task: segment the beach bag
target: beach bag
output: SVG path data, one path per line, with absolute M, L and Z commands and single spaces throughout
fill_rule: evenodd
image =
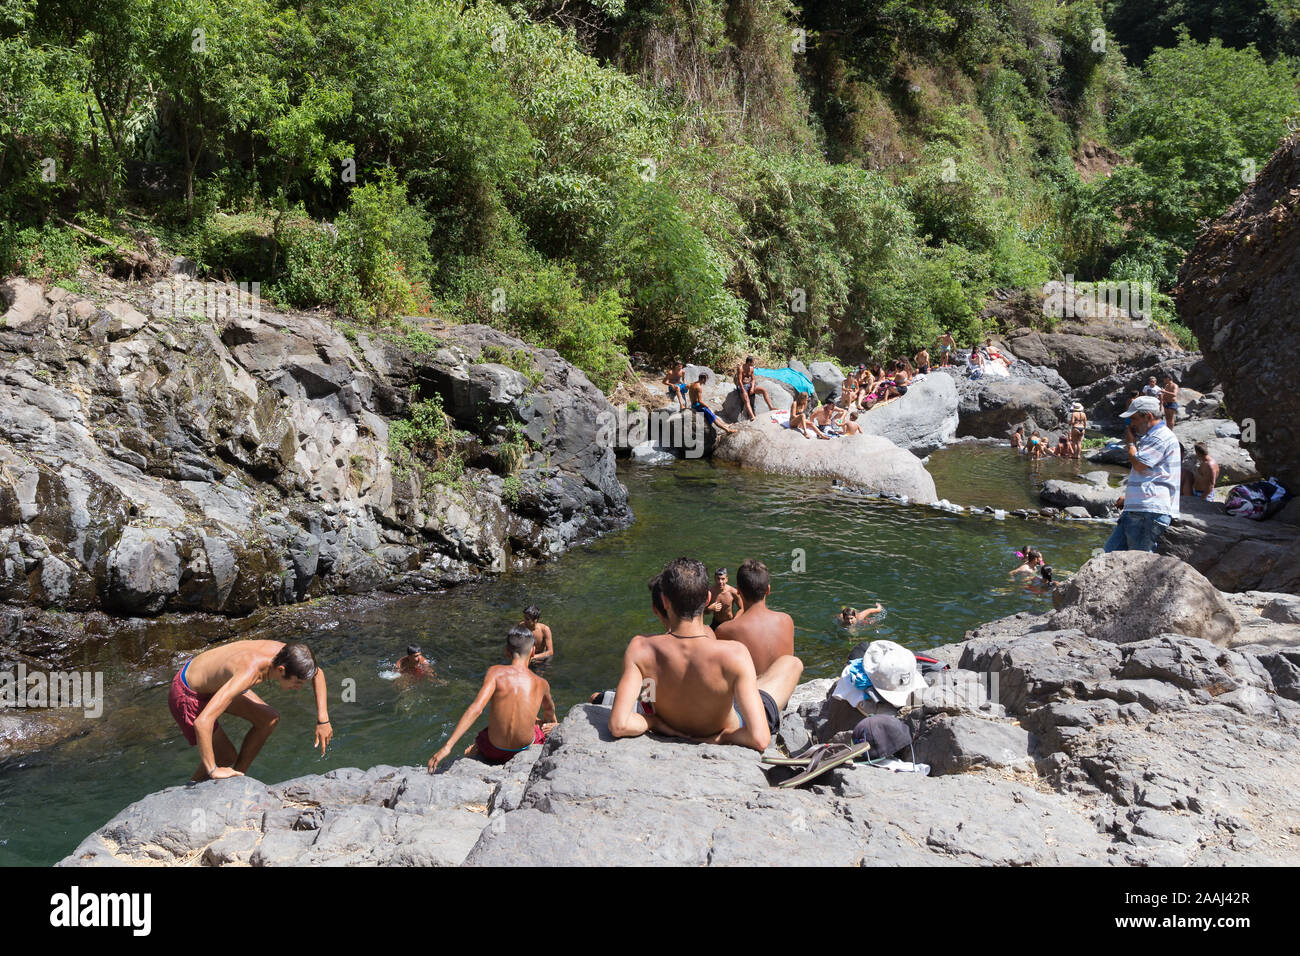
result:
M 1225 503 L 1225 510 L 1230 514 L 1255 520 L 1265 520 L 1280 511 L 1293 496 L 1275 477 L 1239 485 L 1231 489 Z

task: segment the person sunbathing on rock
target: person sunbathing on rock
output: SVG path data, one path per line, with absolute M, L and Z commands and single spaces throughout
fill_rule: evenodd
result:
M 1219 464 L 1209 453 L 1207 444 L 1198 441 L 1194 446 L 1194 456 L 1184 461 L 1181 477 L 1181 494 L 1185 496 L 1189 495 L 1211 501 L 1215 499 L 1215 490 L 1220 470 Z
M 683 364 L 679 361 L 675 361 L 671 367 L 666 373 L 663 382 L 668 388 L 668 395 L 676 399 L 679 405 L 679 409 L 683 411 L 686 409 L 686 402 L 687 386 L 684 380 L 684 373 Z
M 703 400 L 703 386 L 707 379 L 707 373 L 701 373 L 697 382 L 689 384 L 688 391 L 692 410 L 703 414 L 708 422 L 728 434 L 734 434 L 737 429 L 724 423 Z
M 756 417 L 751 400 L 756 397 L 762 397 L 769 410 L 773 408 L 772 402 L 768 392 L 763 386 L 755 384 L 755 360 L 753 356 L 748 356 L 743 363 L 737 366 L 734 375 L 735 388 L 741 395 L 744 407 L 751 420 Z
M 797 432 L 807 438 L 827 439 L 828 437 L 812 425 L 806 410 L 809 400 L 807 393 L 798 393 L 795 398 L 789 416 L 786 427 Z
M 913 356 L 918 375 L 924 375 L 929 373 L 930 369 L 930 357 L 928 352 L 924 346 Z
M 511 660 L 508 665 L 494 665 L 487 670 L 479 693 L 463 714 L 446 743 L 428 760 L 428 771 L 433 774 L 441 762 L 446 759 L 457 742 L 480 716 L 485 707 L 490 706 L 488 726 L 479 731 L 474 743 L 464 750 L 464 756 L 475 756 L 490 764 L 502 764 L 533 745 L 543 743 L 556 724 L 555 709 L 548 682 L 531 671 L 529 666 L 535 653 L 536 638 L 529 628 L 516 624 L 506 637 L 506 648 Z
M 794 628 L 792 618 L 787 614 L 770 609 L 766 604 L 770 591 L 770 574 L 763 562 L 748 558 L 738 569 L 738 589 L 742 611 L 738 617 L 716 629 L 718 641 L 738 641 L 748 648 L 761 686 L 768 688 L 780 709 L 784 709 L 803 669 L 803 664 L 794 654 Z
M 716 639 L 701 619 L 709 596 L 708 575 L 701 562 L 682 557 L 667 564 L 660 576 L 663 603 L 668 625 L 667 634 L 633 637 L 624 655 L 622 675 L 616 689 L 609 718 L 609 730 L 615 738 L 636 737 L 648 731 L 702 742 L 743 746 L 761 752 L 769 746 L 781 719 L 776 697 L 783 693 L 787 701 L 801 668 L 781 667 L 776 678 L 759 681 L 749 650 L 742 642 Z M 747 611 L 731 624 L 743 622 Z
M 285 690 L 295 690 L 311 681 L 316 699 L 317 720 L 314 746 L 319 746 L 323 757 L 333 734 L 327 711 L 325 678 L 307 644 L 247 639 L 212 648 L 188 660 L 172 681 L 168 706 L 189 745 L 198 747 L 200 762 L 192 782 L 244 775 L 278 724 L 279 714 L 250 689 L 255 685 L 273 679 Z M 237 750 L 217 721 L 226 712 L 253 724 Z
M 832 400 L 828 400 L 817 408 L 811 417 L 812 424 L 823 437 L 834 437 L 838 434 L 840 421 L 840 411 Z
M 985 360 L 977 344 L 972 344 L 971 350 L 967 360 L 968 374 L 969 378 L 981 378 L 983 375 Z

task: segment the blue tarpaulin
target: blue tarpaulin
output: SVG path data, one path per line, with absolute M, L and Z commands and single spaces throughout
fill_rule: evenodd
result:
M 781 369 L 755 368 L 755 375 L 777 381 L 790 386 L 798 391 L 814 395 L 815 391 L 813 384 L 808 377 L 799 372 L 789 368 Z

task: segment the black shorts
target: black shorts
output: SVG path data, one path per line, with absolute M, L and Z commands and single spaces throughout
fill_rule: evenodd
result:
M 763 704 L 766 719 L 770 733 L 775 734 L 780 726 L 781 713 L 775 702 L 774 698 L 765 691 L 760 689 L 759 694 Z

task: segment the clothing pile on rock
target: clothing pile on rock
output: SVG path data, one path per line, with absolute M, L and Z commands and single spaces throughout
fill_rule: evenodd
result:
M 1240 517 L 1246 517 L 1256 520 L 1263 520 L 1280 511 L 1293 496 L 1275 477 L 1250 483 L 1236 486 L 1229 492 L 1225 505 L 1227 513 Z

